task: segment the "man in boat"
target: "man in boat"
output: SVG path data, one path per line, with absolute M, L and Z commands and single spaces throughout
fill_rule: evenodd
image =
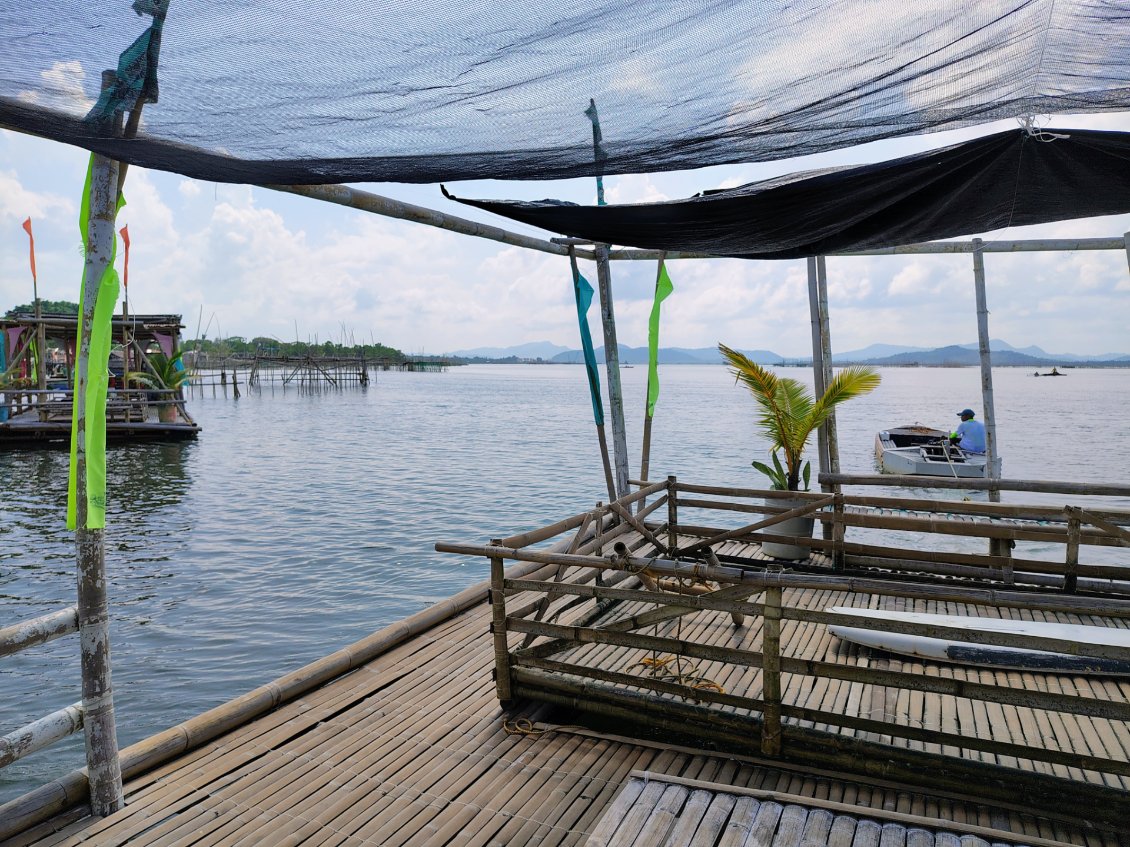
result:
M 986 453 L 986 441 L 984 424 L 974 419 L 974 413 L 971 409 L 967 408 L 957 413 L 962 422 L 954 433 L 950 434 L 950 441 L 961 448 L 965 452 L 981 454 Z

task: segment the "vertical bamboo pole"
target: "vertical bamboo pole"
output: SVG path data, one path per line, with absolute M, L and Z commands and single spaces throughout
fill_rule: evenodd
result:
M 781 752 L 781 699 L 780 652 L 781 589 L 776 585 L 766 588 L 763 599 L 764 612 L 763 621 L 763 695 L 764 707 L 761 746 L 761 751 L 765 756 L 778 757 Z
M 978 336 L 983 402 L 983 408 L 986 433 L 986 455 L 990 479 L 1000 479 L 1000 467 L 997 458 L 996 434 L 990 349 L 989 344 L 988 316 L 982 239 L 974 238 L 972 242 L 978 330 Z M 999 489 L 990 489 L 989 498 L 991 502 L 1000 502 L 1001 497 Z
M 492 619 L 491 628 L 494 643 L 496 692 L 499 700 L 504 706 L 511 701 L 511 674 L 507 641 L 503 559 L 498 557 L 490 557 L 490 566 Z M 491 546 L 501 546 L 501 539 L 491 539 Z
M 1068 515 L 1068 521 L 1065 563 L 1065 573 L 1063 589 L 1065 593 L 1075 593 L 1077 588 L 1077 570 L 1079 559 L 1079 555 L 1081 531 L 1081 519 L 1079 515 L 1079 508 L 1068 506 L 1065 510 Z
M 95 303 L 103 274 L 109 263 L 113 242 L 118 190 L 118 163 L 96 154 L 93 158 L 83 289 L 83 312 L 81 316 L 74 412 L 77 422 L 76 479 L 76 539 L 79 629 L 81 648 L 82 697 L 91 810 L 94 816 L 107 816 L 123 807 L 122 780 L 116 735 L 111 674 L 108 603 L 106 585 L 104 535 L 103 529 L 88 529 L 87 472 L 85 441 L 86 413 L 86 391 L 92 367 L 105 368 L 107 363 L 89 361 Z
M 820 317 L 820 341 L 822 350 L 823 372 L 823 382 L 825 389 L 833 378 L 833 357 L 830 336 L 830 313 L 828 301 L 826 261 L 824 256 L 817 256 L 818 301 Z M 840 473 L 838 445 L 838 435 L 836 415 L 834 409 L 826 422 L 829 464 L 832 473 Z
M 594 249 L 598 273 L 598 291 L 600 300 L 613 437 L 613 454 L 617 499 L 629 494 L 628 475 L 628 462 L 624 410 L 614 312 L 611 289 L 611 280 L 608 244 L 597 244 Z
M 677 501 L 677 477 L 670 474 L 667 478 L 667 524 L 668 546 L 668 555 L 673 558 L 677 556 L 678 526 Z
M 826 286 L 822 285 L 825 274 L 824 257 L 810 257 L 808 261 L 809 295 L 813 357 L 814 396 L 823 396 L 831 377 L 830 331 L 828 321 L 826 297 Z M 835 448 L 835 411 L 817 430 L 818 450 L 818 462 L 821 473 L 838 472 L 838 452 Z M 824 540 L 832 539 L 833 526 L 822 523 L 821 530 Z M 821 491 L 828 492 L 837 491 L 840 486 L 821 484 Z
M 46 358 L 47 354 L 45 325 L 42 319 L 42 305 L 38 295 L 36 286 L 34 305 L 35 316 L 37 320 L 36 333 L 36 343 L 37 353 L 36 366 L 37 386 L 40 391 L 46 390 Z M 37 402 L 43 402 L 42 394 Z

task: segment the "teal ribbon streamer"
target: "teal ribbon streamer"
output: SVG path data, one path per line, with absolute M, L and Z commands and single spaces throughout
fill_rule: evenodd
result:
M 574 253 L 570 252 L 570 257 L 580 334 L 595 423 L 598 427 L 604 425 L 604 413 L 600 387 L 599 373 L 595 353 L 587 319 L 587 313 L 591 304 L 594 292 L 590 283 L 580 274 Z

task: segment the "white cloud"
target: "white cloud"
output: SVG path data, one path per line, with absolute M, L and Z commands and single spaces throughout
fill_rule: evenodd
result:
M 43 80 L 43 87 L 40 91 L 26 90 L 17 93 L 17 98 L 25 102 L 46 106 L 60 111 L 77 115 L 86 115 L 95 103 L 86 96 L 83 85 L 86 74 L 80 61 L 73 61 L 55 62 L 50 69 L 40 72 L 40 76 Z
M 193 198 L 200 196 L 202 190 L 199 184 L 195 181 L 188 179 L 183 179 L 178 184 L 177 189 L 184 197 Z

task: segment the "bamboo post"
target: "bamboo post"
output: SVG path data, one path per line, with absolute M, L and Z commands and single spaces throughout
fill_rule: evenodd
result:
M 492 556 L 490 560 L 490 575 L 491 583 L 490 598 L 492 609 L 491 631 L 493 636 L 495 659 L 495 674 L 496 690 L 499 701 L 505 706 L 511 701 L 511 680 L 510 661 L 507 642 L 503 558 Z M 491 539 L 491 546 L 502 546 L 502 539 Z
M 822 396 L 825 386 L 822 334 L 825 329 L 819 303 L 818 265 L 816 257 L 808 257 L 807 262 L 810 315 L 811 321 L 812 361 L 815 396 Z M 821 473 L 831 473 L 827 430 L 822 424 L 817 431 L 819 468 Z M 831 486 L 822 483 L 822 490 L 828 491 L 832 490 Z
M 833 513 L 833 531 L 832 536 L 833 544 L 832 551 L 833 569 L 837 571 L 844 571 L 846 563 L 844 544 L 846 530 L 844 504 L 844 496 L 840 490 L 834 494 Z
M 1078 513 L 1078 507 L 1067 506 L 1065 510 L 1068 515 L 1068 538 L 1066 546 L 1065 569 L 1063 588 L 1063 592 L 1074 594 L 1077 589 L 1077 571 L 1079 560 L 1079 551 L 1082 521 Z
M 37 320 L 36 335 L 36 345 L 37 349 L 36 366 L 37 386 L 40 391 L 46 391 L 46 338 L 45 325 L 42 319 L 42 308 L 41 301 L 38 295 L 36 282 L 36 287 L 34 304 L 35 308 L 35 316 Z
M 984 420 L 986 433 L 986 452 L 989 479 L 1000 479 L 1000 465 L 997 459 L 996 430 L 988 323 L 988 314 L 983 253 L 983 242 L 979 237 L 972 240 L 975 289 Z M 1000 489 L 990 488 L 989 497 L 990 502 L 1000 502 Z M 991 549 L 991 553 L 996 554 L 999 550 Z
M 106 585 L 104 530 L 88 528 L 87 471 L 85 440 L 86 414 L 86 391 L 92 367 L 105 368 L 107 363 L 89 361 L 95 303 L 103 274 L 109 263 L 113 244 L 118 191 L 118 162 L 99 155 L 93 155 L 90 194 L 90 214 L 87 231 L 83 297 L 74 406 L 77 434 L 76 465 L 76 548 L 78 576 L 78 616 L 81 647 L 82 693 L 91 811 L 94 816 L 106 816 L 123 807 L 123 792 L 115 724 L 111 672 L 108 605 Z
M 667 521 L 668 547 L 669 553 L 673 558 L 677 558 L 678 524 L 677 483 L 677 477 L 670 474 L 667 478 Z
M 613 438 L 613 453 L 617 499 L 626 496 L 629 490 L 626 433 L 614 310 L 612 299 L 610 265 L 608 255 L 608 245 L 596 245 L 595 250 L 598 275 L 598 292 L 600 301 Z
M 776 758 L 781 755 L 781 711 L 780 646 L 781 588 L 777 586 L 766 587 L 763 599 L 763 698 L 764 703 L 761 750 L 764 755 Z

